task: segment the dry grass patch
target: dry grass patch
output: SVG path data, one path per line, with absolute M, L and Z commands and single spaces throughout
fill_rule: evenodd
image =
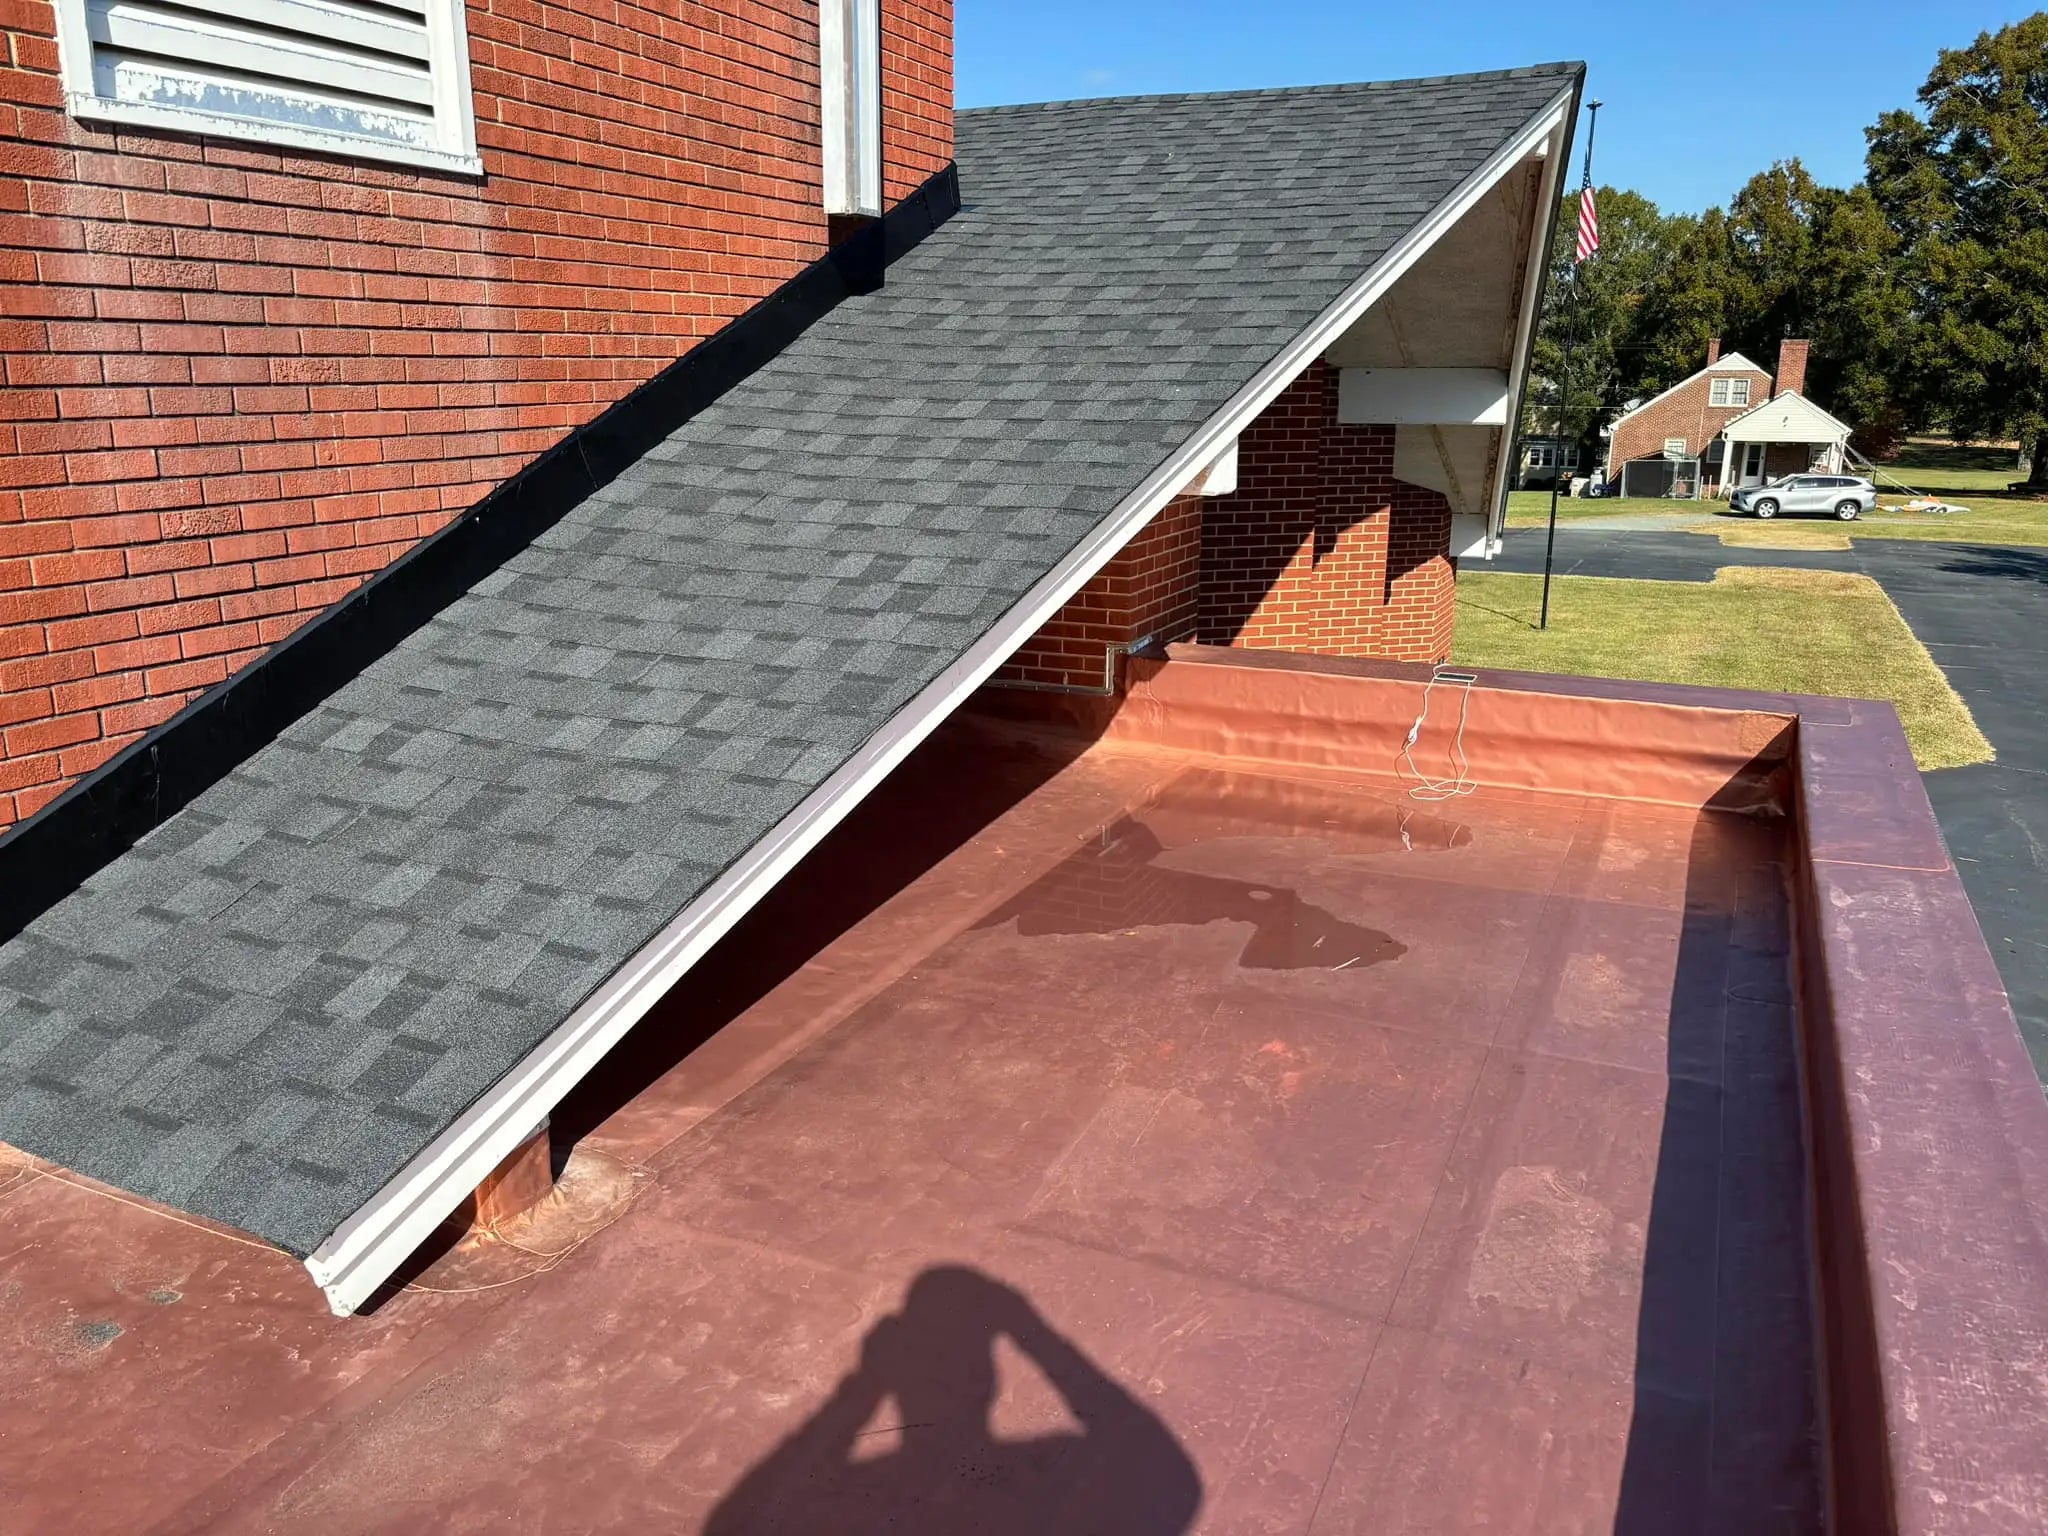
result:
M 1859 574 L 1760 567 L 1723 568 L 1711 584 L 1565 577 L 1553 582 L 1550 629 L 1536 629 L 1542 579 L 1538 576 L 1488 572 L 1460 574 L 1454 658 L 1459 664 L 1760 690 L 1890 700 L 1899 711 L 1920 768 L 1932 769 L 1992 760 L 1993 751 L 1962 700 L 1878 584 Z
M 1716 535 L 1724 546 L 1823 551 L 1846 551 L 1851 548 L 1850 529 L 1839 524 L 1795 523 L 1727 518 L 1715 518 L 1686 525 L 1685 532 Z

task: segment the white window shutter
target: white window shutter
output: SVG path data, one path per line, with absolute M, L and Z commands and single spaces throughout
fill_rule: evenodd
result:
M 60 54 L 68 108 L 79 118 L 252 140 L 345 155 L 478 172 L 463 0 L 58 0 Z
M 883 210 L 881 124 L 881 25 L 879 0 L 820 0 L 821 138 L 824 204 L 826 213 L 879 216 Z

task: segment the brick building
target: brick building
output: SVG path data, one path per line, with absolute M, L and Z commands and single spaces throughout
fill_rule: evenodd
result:
M 90 33 L 84 0 L 19 0 L 5 8 L 0 85 L 0 356 L 6 383 L 0 450 L 0 820 L 25 815 L 471 505 L 542 451 L 796 275 L 827 248 L 816 0 L 716 0 L 684 6 L 566 0 L 426 0 L 414 72 L 437 89 L 448 72 L 433 21 L 466 44 L 467 93 L 408 139 L 372 118 L 314 132 L 298 122 L 319 90 L 273 89 L 260 117 L 155 106 L 147 85 L 170 69 Z M 880 167 L 892 202 L 952 160 L 951 0 L 886 0 L 881 6 Z M 191 9 L 138 7 L 159 48 L 188 53 L 199 79 L 210 47 L 250 49 L 232 4 L 211 0 Z M 369 46 L 341 61 L 366 76 Z M 373 54 L 403 61 L 402 35 Z
M 1622 482 L 1631 463 L 1653 470 L 1680 461 L 1697 461 L 1702 492 L 1712 495 L 1738 484 L 1807 470 L 1811 460 L 1804 444 L 1750 442 L 1739 465 L 1724 464 L 1726 427 L 1767 401 L 1786 394 L 1803 395 L 1810 344 L 1802 339 L 1785 339 L 1780 345 L 1775 372 L 1768 371 L 1739 353 L 1722 354 L 1719 337 L 1709 342 L 1705 365 L 1693 375 L 1617 417 L 1611 425 L 1605 472 L 1610 483 Z M 1655 488 L 1665 484 L 1666 473 L 1650 473 Z M 1663 489 L 1651 488 L 1641 494 L 1664 494 Z M 1624 484 L 1622 494 L 1639 494 Z
M 1397 479 L 1394 464 L 1398 428 L 1382 424 L 1346 424 L 1338 418 L 1338 370 L 1318 359 L 1241 434 L 1224 484 L 1205 472 L 1017 652 L 998 680 L 1076 690 L 1115 691 L 1117 657 L 1136 646 L 1192 639 L 1209 644 L 1437 662 L 1449 655 L 1454 616 L 1455 562 L 1451 555 L 1452 507 L 1445 494 Z

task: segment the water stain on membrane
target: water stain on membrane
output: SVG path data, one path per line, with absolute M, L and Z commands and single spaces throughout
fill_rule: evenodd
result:
M 1162 868 L 1155 861 L 1167 850 L 1145 822 L 1126 817 L 1106 828 L 1097 845 L 1069 858 L 976 926 L 987 929 L 1015 920 L 1020 936 L 1122 933 L 1140 928 L 1182 924 L 1196 926 L 1225 921 L 1247 924 L 1253 929 L 1236 961 L 1242 968 L 1358 970 L 1399 958 L 1408 947 L 1381 931 L 1346 921 L 1288 888 Z

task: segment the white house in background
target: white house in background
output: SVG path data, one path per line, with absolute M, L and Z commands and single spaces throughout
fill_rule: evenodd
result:
M 1579 472 L 1581 465 L 1581 449 L 1578 440 L 1546 435 L 1523 438 L 1515 482 L 1515 489 L 1547 489 L 1561 475 L 1568 480 Z
M 1812 470 L 1833 474 L 1843 472 L 1850 427 L 1801 395 L 1787 391 L 1727 423 L 1721 434 L 1726 444 L 1724 463 L 1729 469 L 1723 483 L 1724 490 L 1760 484 L 1766 478 Z

